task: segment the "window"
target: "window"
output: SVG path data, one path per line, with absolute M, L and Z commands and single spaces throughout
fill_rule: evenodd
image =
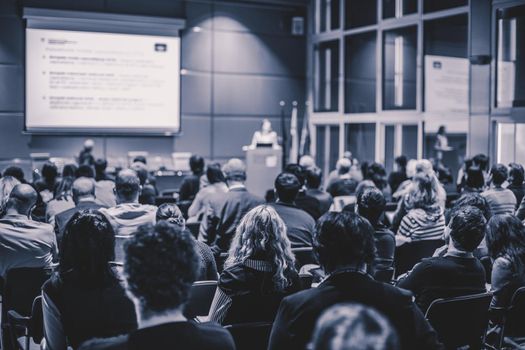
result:
M 338 107 L 338 96 L 339 58 L 339 40 L 324 42 L 319 44 L 316 51 L 315 74 L 315 101 L 314 106 L 315 111 L 337 111 Z
M 523 83 L 525 76 L 525 5 L 506 9 L 499 9 L 497 16 L 497 55 L 496 103 L 497 107 L 525 107 L 525 87 Z
M 383 19 L 390 18 L 398 18 L 408 14 L 417 13 L 417 0 L 383 0 L 383 9 L 382 7 L 383 15 Z
M 425 55 L 432 55 L 453 57 L 466 58 L 468 57 L 467 47 L 468 41 L 468 15 L 465 14 L 436 20 L 426 21 L 424 24 L 424 49 Z
M 376 24 L 377 22 L 377 0 L 345 0 L 345 28 L 347 29 L 359 27 Z
M 468 5 L 468 0 L 424 0 L 424 4 L 423 8 L 425 13 L 443 10 L 456 7 L 464 6 Z
M 324 125 L 322 126 L 316 126 L 316 164 L 324 170 L 325 160 L 325 150 L 326 146 L 325 144 L 326 140 L 325 133 L 325 127 Z
M 385 125 L 385 142 L 384 146 L 385 156 L 385 162 L 384 160 L 385 169 L 389 172 L 393 170 L 393 167 L 395 155 L 395 125 Z
M 317 32 L 323 32 L 340 28 L 340 0 L 316 0 L 316 7 L 319 18 L 318 16 Z
M 326 179 L 330 171 L 335 168 L 336 163 L 339 157 L 339 125 L 320 125 L 316 127 L 316 163 L 322 170 L 324 175 L 324 179 Z M 327 135 L 329 139 L 326 139 Z
M 355 113 L 376 112 L 376 31 L 360 34 L 352 35 L 345 38 L 345 113 Z
M 414 26 L 384 32 L 383 55 L 383 109 L 387 110 L 398 109 L 416 109 L 416 62 L 417 40 L 417 28 Z
M 500 163 L 507 164 L 511 162 L 516 162 L 521 164 L 525 164 L 525 123 L 499 123 L 497 127 L 497 162 Z
M 353 123 L 351 124 L 347 124 L 345 128 L 345 134 L 346 144 L 345 150 L 352 152 L 353 157 L 357 159 L 361 162 L 371 162 L 375 161 L 375 149 L 376 127 L 376 123 Z
M 418 143 L 418 125 L 402 125 L 402 145 L 401 154 L 406 156 L 408 160 L 409 159 L 417 159 Z

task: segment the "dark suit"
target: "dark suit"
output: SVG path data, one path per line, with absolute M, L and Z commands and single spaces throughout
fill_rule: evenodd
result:
M 319 217 L 314 217 L 316 220 L 321 216 L 328 212 L 333 202 L 333 197 L 327 192 L 317 189 L 309 189 L 305 191 L 306 195 L 307 196 L 316 199 L 318 203 L 318 207 Z
M 412 293 L 377 281 L 368 275 L 351 271 L 347 271 L 334 274 L 317 287 L 297 293 L 286 298 L 282 301 L 271 332 L 269 350 L 289 349 L 304 349 L 311 338 L 316 321 L 323 311 L 332 306 L 339 303 L 350 302 L 360 303 L 374 308 L 386 316 L 397 330 L 403 350 L 442 349 L 442 345 L 438 342 L 436 334 L 419 309 L 412 301 Z
M 60 213 L 55 216 L 55 232 L 57 236 L 57 242 L 60 244 L 66 225 L 73 215 L 79 211 L 83 210 L 94 209 L 94 210 L 105 207 L 93 201 L 80 201 L 75 207 Z

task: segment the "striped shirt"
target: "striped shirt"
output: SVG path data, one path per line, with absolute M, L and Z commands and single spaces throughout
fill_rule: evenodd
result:
M 424 240 L 437 240 L 442 239 L 445 227 L 445 219 L 441 210 L 435 211 L 426 211 L 420 208 L 410 210 L 403 218 L 397 233 L 413 239 L 411 241 Z
M 499 187 L 486 190 L 480 194 L 487 200 L 491 210 L 492 215 L 501 214 L 509 214 L 513 215 L 517 204 L 516 198 L 514 194 L 511 190 Z

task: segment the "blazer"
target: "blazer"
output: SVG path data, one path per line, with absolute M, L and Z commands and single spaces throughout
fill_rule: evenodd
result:
M 402 349 L 407 350 L 413 349 L 418 350 L 443 349 L 443 345 L 437 340 L 437 335 L 419 309 L 413 302 L 411 293 L 393 286 L 376 281 L 369 275 L 352 271 L 345 271 L 333 274 L 326 279 L 316 288 L 309 289 L 284 298 L 281 304 L 272 328 L 269 346 L 269 350 L 288 349 L 304 349 L 310 340 L 316 321 L 323 311 L 336 304 L 346 302 L 354 302 L 366 305 L 374 308 L 386 316 L 397 330 Z
M 66 225 L 74 214 L 82 210 L 94 209 L 94 210 L 105 207 L 99 204 L 94 201 L 80 201 L 76 206 L 58 214 L 55 217 L 55 232 L 57 236 L 57 241 L 60 245 L 61 239 L 63 236 Z

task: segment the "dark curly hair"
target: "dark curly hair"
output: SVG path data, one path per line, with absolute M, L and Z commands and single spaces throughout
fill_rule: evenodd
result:
M 314 242 L 314 248 L 321 264 L 328 274 L 339 268 L 345 266 L 364 263 L 368 264 L 372 263 L 375 257 L 375 253 L 374 230 L 368 220 L 354 213 L 353 212 L 330 212 L 322 216 L 318 222 Z
M 377 225 L 385 209 L 386 201 L 382 192 L 378 188 L 374 187 L 366 187 L 357 193 L 357 203 L 358 213 L 362 216 L 366 218 L 373 225 Z
M 115 241 L 113 228 L 105 216 L 97 211 L 91 210 L 85 210 L 75 213 L 66 226 L 60 248 L 61 252 L 59 270 L 59 276 L 63 279 L 71 279 L 74 283 L 95 286 L 105 285 L 118 281 L 109 264 L 115 257 Z
M 454 203 L 452 209 L 448 213 L 446 220 L 448 225 L 450 219 L 455 211 L 465 206 L 472 206 L 477 208 L 482 211 L 483 215 L 487 222 L 489 221 L 492 215 L 490 207 L 485 197 L 482 196 L 478 193 L 467 192 L 462 194 Z
M 472 206 L 464 206 L 456 210 L 455 210 L 451 217 L 451 220 L 449 226 L 451 230 L 450 235 L 456 247 L 465 251 L 470 252 L 474 251 L 479 245 L 485 235 L 486 227 L 487 222 L 481 210 Z
M 125 255 L 124 270 L 126 274 L 128 289 L 140 302 L 142 311 L 155 313 L 177 308 L 185 304 L 188 299 L 191 286 L 198 276 L 200 269 L 200 260 L 196 250 L 194 240 L 188 232 L 166 222 L 162 221 L 154 225 L 145 225 L 140 227 L 138 231 L 125 245 Z

